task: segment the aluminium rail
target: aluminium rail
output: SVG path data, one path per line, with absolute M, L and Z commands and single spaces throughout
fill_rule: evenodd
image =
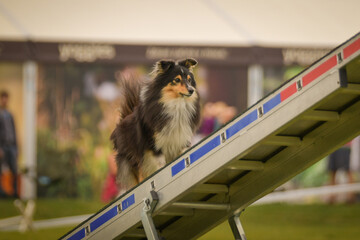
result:
M 288 81 L 227 124 L 149 177 L 135 187 L 118 198 L 65 235 L 61 239 L 77 240 L 86 239 L 176 239 L 195 239 L 228 219 L 236 239 L 246 239 L 238 217 L 242 210 L 294 176 L 350 140 L 360 134 L 360 32 L 351 39 L 339 46 L 298 75 Z

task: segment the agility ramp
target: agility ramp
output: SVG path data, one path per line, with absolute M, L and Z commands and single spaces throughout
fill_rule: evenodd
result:
M 274 189 L 350 140 L 360 134 L 360 33 L 335 49 L 301 73 L 264 98 L 227 124 L 179 157 L 155 173 L 133 189 L 124 194 L 61 238 L 70 240 L 91 239 L 180 239 L 195 239 L 228 219 L 236 239 L 246 239 L 238 217 L 242 210 Z

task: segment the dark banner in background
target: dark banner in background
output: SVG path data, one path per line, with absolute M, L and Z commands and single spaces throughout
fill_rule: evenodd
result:
M 0 60 L 20 61 L 29 60 L 33 60 L 43 62 L 65 62 L 72 61 L 82 63 L 114 63 L 112 64 L 125 63 L 150 64 L 159 59 L 179 59 L 189 57 L 196 58 L 204 64 L 229 65 L 249 65 L 253 64 L 270 65 L 289 65 L 294 64 L 307 65 L 316 60 L 323 55 L 328 52 L 328 49 L 308 48 L 274 48 L 258 47 L 254 46 L 250 47 L 229 47 L 207 46 L 182 46 L 138 45 L 125 45 L 102 43 L 66 43 L 44 42 L 32 42 L 0 41 Z

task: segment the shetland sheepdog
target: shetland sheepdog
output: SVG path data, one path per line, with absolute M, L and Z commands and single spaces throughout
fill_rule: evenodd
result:
M 193 59 L 186 59 L 181 61 L 161 60 L 156 63 L 151 74 L 151 80 L 145 81 L 139 81 L 135 79 L 122 79 L 124 98 L 120 106 L 120 120 L 111 135 L 111 139 L 117 152 L 116 157 L 116 161 L 118 170 L 117 181 L 122 185 L 122 192 L 126 191 L 133 187 L 157 170 L 180 155 L 186 148 L 190 146 L 190 142 L 200 122 L 200 112 L 199 95 L 196 88 L 196 82 L 192 70 L 197 65 L 197 61 Z

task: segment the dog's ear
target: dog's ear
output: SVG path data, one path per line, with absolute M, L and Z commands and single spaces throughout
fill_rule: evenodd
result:
M 175 66 L 175 62 L 171 60 L 161 60 L 157 62 L 156 63 L 153 70 L 151 74 L 154 76 L 164 73 Z
M 196 66 L 198 62 L 194 59 L 193 58 L 189 58 L 178 62 L 179 65 L 182 66 L 183 66 L 189 69 L 190 70 L 191 70 Z

